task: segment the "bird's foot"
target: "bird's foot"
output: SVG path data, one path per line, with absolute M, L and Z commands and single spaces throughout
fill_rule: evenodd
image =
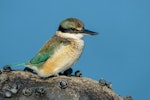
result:
M 63 75 L 67 76 L 71 76 L 71 75 L 73 72 L 72 68 L 68 68 L 70 69 L 65 70 L 63 74 Z

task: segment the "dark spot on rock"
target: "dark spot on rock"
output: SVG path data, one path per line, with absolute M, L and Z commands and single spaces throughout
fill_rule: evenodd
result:
M 16 94 L 18 92 L 19 88 L 17 84 L 16 83 L 12 85 L 10 91 L 14 94 Z
M 18 89 L 18 87 L 19 89 L 18 84 L 14 83 L 16 84 L 14 84 L 10 87 L 13 88 Z
M 68 86 L 67 82 L 63 81 L 60 81 L 60 88 L 64 89 L 68 87 Z
M 32 94 L 32 89 L 28 88 L 24 88 L 22 91 L 23 95 L 27 96 L 31 96 Z
M 103 86 L 105 86 L 111 89 L 112 89 L 112 83 L 111 82 L 107 82 L 105 79 L 101 78 L 99 81 L 99 84 Z
M 106 80 L 102 78 L 99 80 L 99 84 L 103 86 L 107 85 L 106 84 Z
M 82 75 L 81 71 L 78 70 L 75 72 L 75 76 L 78 77 L 82 77 Z
M 3 71 L 8 72 L 12 71 L 11 67 L 9 65 L 5 65 L 3 68 Z
M 43 87 L 39 87 L 35 89 L 35 92 L 36 96 L 44 96 L 45 92 L 44 88 Z
M 106 85 L 108 88 L 112 89 L 112 83 L 111 82 L 107 82 Z

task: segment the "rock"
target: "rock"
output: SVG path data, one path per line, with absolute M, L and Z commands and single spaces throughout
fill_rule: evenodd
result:
M 37 75 L 27 71 L 9 71 L 11 72 L 2 71 L 2 72 L 0 75 L 1 79 L 0 80 L 0 100 L 123 100 L 120 96 L 115 93 L 112 89 L 107 87 L 107 86 L 99 84 L 99 82 L 93 80 L 88 78 L 71 76 L 63 76 L 63 75 L 56 77 L 52 77 L 43 79 L 38 76 Z M 7 91 L 12 89 L 17 89 L 17 92 L 14 92 L 14 93 L 10 91 L 9 92 Z

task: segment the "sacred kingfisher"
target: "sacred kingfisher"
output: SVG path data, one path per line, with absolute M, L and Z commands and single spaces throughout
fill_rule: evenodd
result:
M 76 18 L 69 18 L 61 22 L 55 35 L 44 44 L 44 45 L 34 57 L 29 61 L 23 63 L 15 64 L 11 64 L 8 66 L 20 66 L 22 65 L 34 70 L 35 70 L 40 77 L 48 77 L 53 75 L 57 75 L 59 73 L 68 69 L 74 64 L 75 64 L 78 59 L 79 59 L 84 47 L 84 40 L 82 39 L 84 35 L 95 35 L 98 33 L 88 30 L 87 31 L 84 27 L 84 25 L 81 20 L 80 20 Z

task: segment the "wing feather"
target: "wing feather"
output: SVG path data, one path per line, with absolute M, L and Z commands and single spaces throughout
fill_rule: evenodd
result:
M 35 57 L 30 60 L 30 64 L 37 64 L 42 63 L 46 61 L 53 56 L 54 53 L 56 49 L 60 48 L 62 45 L 68 45 L 70 42 L 67 40 L 62 38 L 55 35 L 56 36 L 52 36 L 54 37 L 52 38 L 48 41 L 47 42 L 39 51 L 35 56 Z

